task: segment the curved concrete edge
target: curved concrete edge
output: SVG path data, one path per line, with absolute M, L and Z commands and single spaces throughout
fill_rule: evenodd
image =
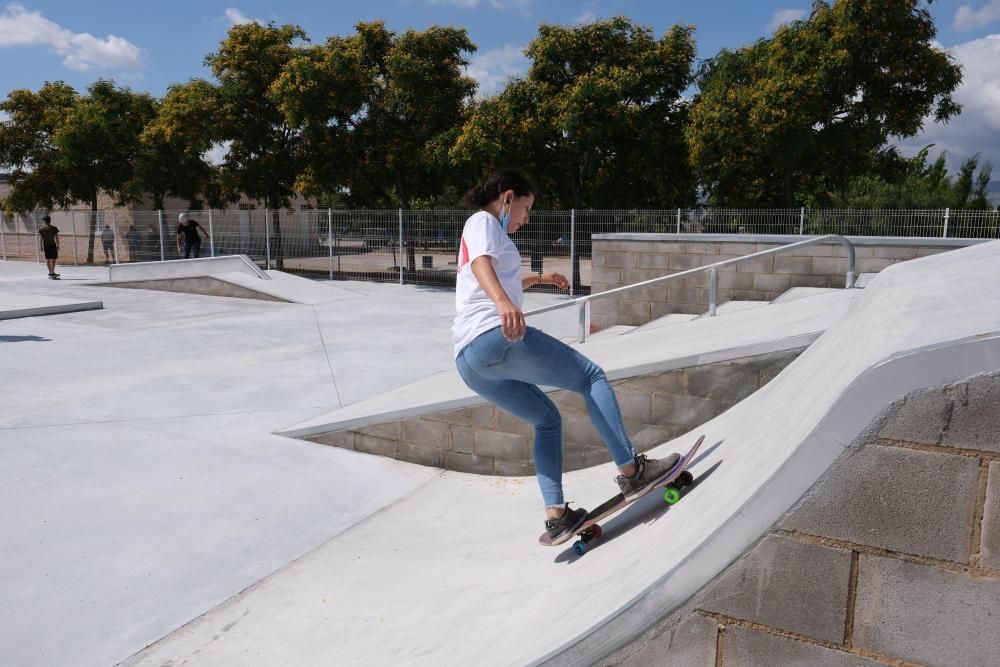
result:
M 239 272 L 264 280 L 271 280 L 247 255 L 227 255 L 227 256 L 169 260 L 161 261 L 114 264 L 109 267 L 109 279 L 111 283 L 162 279 L 202 277 L 224 272 Z
M 455 371 L 445 371 L 420 381 L 291 426 L 274 433 L 286 437 L 303 438 L 438 412 L 482 405 L 485 401 L 469 389 Z M 655 354 L 650 361 L 620 366 L 603 365 L 609 380 L 613 381 L 686 368 L 807 347 L 823 334 L 821 330 L 786 337 L 717 349 L 665 359 L 655 359 Z M 545 387 L 544 391 L 555 391 L 555 388 Z
M 76 301 L 58 298 L 39 296 L 15 295 L 0 296 L 0 320 L 14 319 L 38 316 L 70 313 L 91 310 L 103 309 L 103 301 Z
M 758 490 L 704 541 L 674 568 L 667 572 L 626 606 L 612 612 L 607 620 L 589 628 L 540 659 L 537 664 L 590 664 L 623 647 L 665 616 L 675 611 L 765 534 L 822 476 L 841 453 L 863 434 L 875 418 L 901 397 L 920 389 L 961 381 L 981 373 L 1000 369 L 1000 334 L 985 334 L 946 344 L 936 345 L 895 355 L 876 365 L 853 381 L 812 432 L 772 475 L 758 486 Z

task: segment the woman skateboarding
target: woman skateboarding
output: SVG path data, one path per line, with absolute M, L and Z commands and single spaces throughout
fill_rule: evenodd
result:
M 534 463 L 545 506 L 545 527 L 553 545 L 569 540 L 588 515 L 583 508 L 570 509 L 564 501 L 562 489 L 562 424 L 558 408 L 537 385 L 557 387 L 582 394 L 592 422 L 606 445 L 619 471 L 616 481 L 627 500 L 641 495 L 680 459 L 677 453 L 659 461 L 636 453 L 625 429 L 616 397 L 602 369 L 576 350 L 535 328 L 526 326 L 523 313 L 524 289 L 537 284 L 552 284 L 562 289 L 569 287 L 566 277 L 556 272 L 522 274 L 520 253 L 508 236 L 527 223 L 534 200 L 534 190 L 530 182 L 516 170 L 504 169 L 491 176 L 465 196 L 469 207 L 479 210 L 468 218 L 462 232 L 456 289 L 456 316 L 452 329 L 457 369 L 466 384 L 478 395 L 534 426 Z

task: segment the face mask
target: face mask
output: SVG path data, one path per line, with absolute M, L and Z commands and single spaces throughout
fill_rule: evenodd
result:
M 510 219 L 510 210 L 511 204 L 508 200 L 506 209 L 505 211 L 502 204 L 499 218 L 502 229 L 507 232 Z

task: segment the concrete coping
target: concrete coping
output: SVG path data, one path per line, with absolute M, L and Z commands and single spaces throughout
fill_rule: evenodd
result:
M 109 269 L 109 282 L 127 282 L 181 278 L 200 277 L 218 273 L 237 272 L 248 274 L 263 280 L 272 280 L 247 256 L 242 254 L 211 257 L 119 264 L 112 265 Z
M 655 233 L 605 233 L 592 235 L 593 241 L 638 241 L 653 242 L 754 243 L 792 243 L 826 235 L 791 235 L 697 234 Z M 852 244 L 860 246 L 887 246 L 966 247 L 992 241 L 994 239 L 960 239 L 954 238 L 845 236 Z M 832 240 L 822 245 L 838 243 Z

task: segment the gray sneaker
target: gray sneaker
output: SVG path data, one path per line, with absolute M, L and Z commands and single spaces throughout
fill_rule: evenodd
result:
M 570 509 L 567 502 L 561 517 L 546 520 L 545 524 L 548 535 L 553 545 L 561 544 L 574 536 L 576 529 L 585 521 L 588 511 L 582 508 Z
M 663 459 L 649 459 L 643 453 L 635 456 L 636 473 L 631 477 L 620 475 L 615 478 L 626 500 L 630 501 L 646 493 L 654 483 L 676 466 L 680 459 L 680 454 L 674 453 Z

